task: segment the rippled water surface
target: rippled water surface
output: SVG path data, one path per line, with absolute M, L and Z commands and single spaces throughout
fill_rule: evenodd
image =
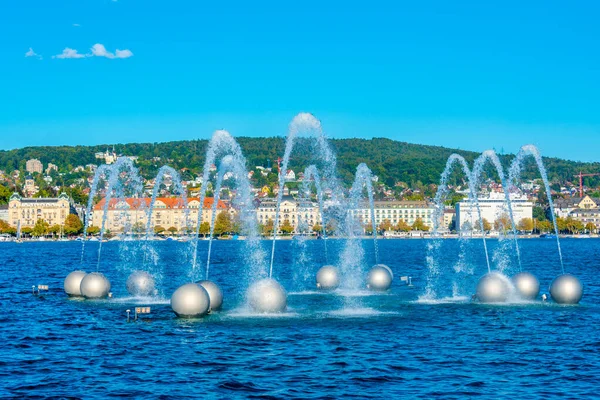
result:
M 581 398 L 597 397 L 600 386 L 599 270 L 600 240 L 563 240 L 566 271 L 577 275 L 585 285 L 585 295 L 579 306 L 561 306 L 548 303 L 485 305 L 469 302 L 478 278 L 486 271 L 480 241 L 469 242 L 464 264 L 474 275 L 454 273 L 460 245 L 454 240 L 444 241 L 437 299 L 421 299 L 427 279 L 426 240 L 386 240 L 380 242 L 380 261 L 390 266 L 396 275 L 391 293 L 376 295 L 363 291 L 341 291 L 333 295 L 315 292 L 313 278 L 318 267 L 325 263 L 321 241 L 307 241 L 305 258 L 300 256 L 301 247 L 290 241 L 278 241 L 274 276 L 289 290 L 289 312 L 275 316 L 255 315 L 244 306 L 243 294 L 248 283 L 242 242 L 216 241 L 213 248 L 212 279 L 222 285 L 226 297 L 223 311 L 198 320 L 176 319 L 167 300 L 176 287 L 190 280 L 186 243 L 162 242 L 155 243 L 162 297 L 151 299 L 130 298 L 123 287 L 129 271 L 142 262 L 117 243 L 106 243 L 100 268 L 112 281 L 114 298 L 106 301 L 84 301 L 68 299 L 62 290 L 62 280 L 70 271 L 81 268 L 79 243 L 0 243 L 0 397 L 47 396 L 94 398 L 117 396 L 191 398 L 342 398 L 421 397 L 550 398 L 561 394 Z M 544 293 L 560 268 L 553 240 L 521 240 L 523 268 L 539 276 Z M 127 323 L 125 310 L 136 305 L 151 305 L 153 313 L 136 322 Z M 86 246 L 85 270 L 94 271 L 97 243 Z M 373 262 L 372 241 L 365 241 L 365 270 Z M 31 295 L 31 285 L 48 284 L 51 289 L 39 297 Z M 331 262 L 340 251 L 341 241 L 329 241 Z M 414 287 L 408 287 L 398 277 L 412 275 Z M 206 242 L 201 242 L 201 258 L 206 256 Z M 514 263 L 509 273 L 517 272 Z

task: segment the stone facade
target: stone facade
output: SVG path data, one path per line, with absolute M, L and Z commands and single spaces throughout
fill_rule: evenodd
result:
M 21 227 L 34 227 L 38 219 L 42 219 L 51 225 L 64 225 L 65 219 L 70 213 L 74 213 L 74 208 L 73 203 L 69 196 L 63 193 L 56 198 L 23 198 L 19 195 L 15 193 L 11 197 L 9 201 L 8 214 L 8 221 L 11 226 L 17 227 L 20 221 Z
M 159 226 L 167 230 L 172 227 L 176 228 L 178 233 L 184 233 L 187 228 L 196 229 L 200 202 L 198 198 L 188 198 L 188 208 L 185 207 L 183 201 L 179 198 L 157 198 L 154 204 L 150 225 L 152 229 Z M 114 233 L 139 229 L 145 231 L 148 220 L 148 210 L 151 202 L 151 198 L 128 198 L 118 200 L 113 198 L 108 206 L 105 228 Z M 104 198 L 94 206 L 90 225 L 101 227 L 106 203 Z M 214 198 L 205 198 L 202 210 L 202 222 L 210 222 L 212 218 L 212 207 L 214 202 Z M 224 211 L 234 213 L 222 200 L 217 205 L 217 213 Z

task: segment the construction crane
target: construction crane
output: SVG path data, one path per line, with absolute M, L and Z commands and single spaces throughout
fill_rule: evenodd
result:
M 575 177 L 579 177 L 579 193 L 580 197 L 583 197 L 583 177 L 600 176 L 600 173 L 592 173 L 584 174 L 580 171 L 581 172 L 577 175 L 575 175 Z

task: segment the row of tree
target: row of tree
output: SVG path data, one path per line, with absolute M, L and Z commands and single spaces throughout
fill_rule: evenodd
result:
M 83 224 L 77 215 L 69 214 L 62 225 L 51 225 L 46 221 L 42 219 L 38 219 L 33 227 L 22 227 L 21 232 L 22 235 L 36 237 L 43 237 L 48 236 L 57 237 L 62 235 L 71 236 L 80 234 L 83 230 Z M 6 222 L 0 219 L 0 234 L 6 234 L 14 236 L 17 235 L 17 228 L 11 226 Z

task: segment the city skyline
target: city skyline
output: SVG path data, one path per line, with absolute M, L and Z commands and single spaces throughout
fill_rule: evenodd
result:
M 300 111 L 312 112 L 321 120 L 329 138 L 386 137 L 396 140 L 477 151 L 493 148 L 514 154 L 525 142 L 537 145 L 545 155 L 580 161 L 595 161 L 600 143 L 597 93 L 600 86 L 597 75 L 599 61 L 593 40 L 600 33 L 593 17 L 598 6 L 588 1 L 569 7 L 556 3 L 535 3 L 499 7 L 472 1 L 449 5 L 442 2 L 406 5 L 385 1 L 366 7 L 350 2 L 343 5 L 304 2 L 302 7 L 277 3 L 206 5 L 184 0 L 175 5 L 156 1 L 110 0 L 45 2 L 29 0 L 9 5 L 0 17 L 4 51 L 0 55 L 0 81 L 8 94 L 0 120 L 0 150 L 42 145 L 80 145 L 196 139 L 208 139 L 215 129 L 227 129 L 235 136 L 284 136 L 291 117 Z

